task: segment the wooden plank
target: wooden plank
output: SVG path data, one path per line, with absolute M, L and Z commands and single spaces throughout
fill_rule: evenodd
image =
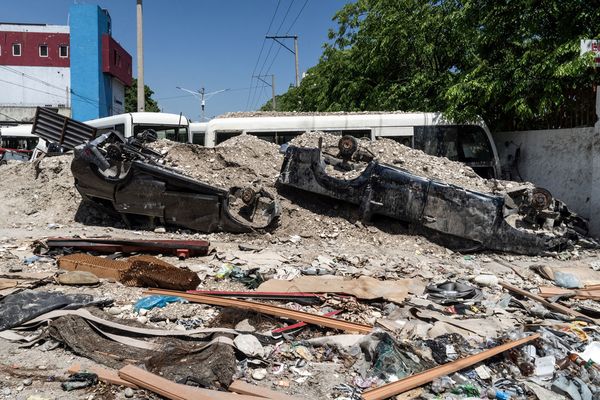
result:
M 382 400 L 408 391 L 426 384 L 437 378 L 448 375 L 483 361 L 513 348 L 540 338 L 540 334 L 536 334 L 492 348 L 471 356 L 466 357 L 407 377 L 390 384 L 385 385 L 375 389 L 364 392 L 362 395 L 362 400 Z
M 149 289 L 143 292 L 144 294 L 159 295 L 170 295 L 182 297 L 190 301 L 199 303 L 225 307 L 229 307 L 251 311 L 281 317 L 287 318 L 320 326 L 352 332 L 364 333 L 366 334 L 371 332 L 372 326 L 354 323 L 314 314 L 299 311 L 291 310 L 281 307 L 254 302 L 242 300 L 202 295 L 170 290 L 158 289 Z
M 93 365 L 82 369 L 94 373 L 98 376 L 98 380 L 108 383 L 121 386 L 130 387 L 134 389 L 139 389 L 139 387 L 133 383 L 120 378 L 117 371 L 115 370 L 103 368 L 97 365 Z M 81 365 L 77 363 L 68 368 L 68 373 L 71 375 L 82 371 Z
M 240 380 L 236 380 L 229 386 L 228 390 L 239 394 L 252 395 L 272 400 L 300 400 L 300 398 L 291 396 L 274 391 L 267 388 L 251 384 Z
M 137 385 L 142 388 L 149 390 L 171 400 L 264 400 L 264 398 L 255 396 L 241 395 L 225 392 L 194 387 L 177 383 L 147 371 L 133 365 L 127 365 L 118 371 L 119 377 Z
M 587 320 L 591 320 L 596 321 L 589 317 L 585 315 L 560 304 L 552 303 L 546 300 L 540 296 L 534 294 L 530 292 L 501 281 L 499 284 L 503 287 L 511 292 L 527 297 L 540 303 L 549 309 L 556 311 L 562 314 L 569 315 L 575 317 L 585 318 Z

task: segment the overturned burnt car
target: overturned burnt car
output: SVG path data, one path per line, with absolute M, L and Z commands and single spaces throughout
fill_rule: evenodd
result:
M 265 229 L 273 225 L 279 215 L 279 206 L 273 196 L 263 189 L 233 187 L 228 190 L 221 189 L 201 182 L 161 165 L 157 161 L 162 157 L 157 153 L 144 147 L 143 142 L 155 140 L 155 134 L 148 130 L 129 141 L 116 132 L 101 134 L 98 138 L 74 148 L 74 159 L 71 165 L 72 172 L 75 178 L 75 186 L 84 198 L 111 206 L 120 213 L 128 224 L 146 221 L 151 224 L 158 220 L 162 224 L 178 226 L 205 232 L 221 231 L 236 232 L 248 232 L 258 229 Z
M 587 234 L 587 222 L 568 210 L 564 203 L 552 198 L 549 192 L 543 189 L 525 187 L 500 195 L 476 192 L 457 186 L 428 179 L 390 165 L 379 163 L 371 154 L 361 150 L 353 137 L 343 137 L 339 142 L 337 154 L 327 154 L 319 148 L 306 148 L 291 146 L 287 148 L 278 183 L 354 204 L 359 206 L 364 219 L 379 215 L 404 221 L 433 239 L 437 239 L 446 245 L 464 250 L 479 250 L 486 249 L 532 255 L 561 250 L 577 242 L 591 246 L 597 245 L 583 236 Z M 337 177 L 325 171 L 328 164 L 338 171 L 362 170 L 359 175 L 351 179 Z
M 74 158 L 71 165 L 76 187 L 84 199 L 92 201 L 120 214 L 128 226 L 152 226 L 157 222 L 204 232 L 223 231 L 238 233 L 273 228 L 280 215 L 279 204 L 273 196 L 263 189 L 250 187 L 233 187 L 227 190 L 201 182 L 160 164 L 161 155 L 145 145 L 157 139 L 156 131 L 148 130 L 130 138 L 124 138 L 119 132 L 111 131 L 97 136 L 94 128 L 44 109 L 38 109 L 32 132 L 46 140 L 74 150 Z

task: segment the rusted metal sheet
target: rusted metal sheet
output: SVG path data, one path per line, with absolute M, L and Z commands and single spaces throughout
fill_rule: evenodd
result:
M 161 240 L 159 239 L 153 240 L 117 239 L 85 238 L 51 237 L 46 240 L 46 246 L 50 248 L 68 248 L 110 254 L 117 252 L 128 253 L 141 252 L 155 254 L 170 254 L 182 258 L 198 256 L 203 256 L 208 254 L 210 243 L 205 240 Z

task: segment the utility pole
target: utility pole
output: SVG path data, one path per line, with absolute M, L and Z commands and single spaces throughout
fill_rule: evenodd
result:
M 176 88 L 189 93 L 200 99 L 201 113 L 201 117 L 203 122 L 205 119 L 205 102 L 213 96 L 220 93 L 230 90 L 229 88 L 215 91 L 214 92 L 206 93 L 204 87 L 197 91 L 191 90 L 177 86 Z
M 143 23 L 142 4 L 142 0 L 137 0 L 137 110 L 141 112 L 145 111 L 145 96 L 144 85 L 143 52 Z
M 289 51 L 295 56 L 295 86 L 298 87 L 300 83 L 299 73 L 298 50 L 298 35 L 284 35 L 282 36 L 265 36 L 266 39 L 271 39 L 275 41 Z M 294 39 L 294 50 L 291 49 L 278 39 Z
M 266 75 L 258 76 L 256 75 L 252 77 L 256 78 L 268 86 L 271 86 L 272 90 L 272 110 L 276 112 L 276 105 L 275 84 L 275 76 L 276 75 L 272 74 L 270 75 Z M 269 77 L 267 76 L 271 76 L 271 84 L 270 84 L 261 77 Z

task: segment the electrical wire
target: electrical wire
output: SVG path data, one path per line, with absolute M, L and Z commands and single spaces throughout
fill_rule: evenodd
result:
M 266 37 L 263 37 L 263 40 L 259 54 L 252 72 L 250 83 L 250 84 L 251 89 L 253 85 L 255 72 L 258 65 L 259 64 L 266 41 Z M 277 5 L 273 14 L 267 30 L 264 36 L 267 36 L 270 30 L 273 23 L 281 2 L 281 0 L 278 0 Z M 250 99 L 250 96 L 252 92 L 252 89 L 248 92 L 248 96 L 246 106 L 246 111 L 248 108 L 249 103 Z

